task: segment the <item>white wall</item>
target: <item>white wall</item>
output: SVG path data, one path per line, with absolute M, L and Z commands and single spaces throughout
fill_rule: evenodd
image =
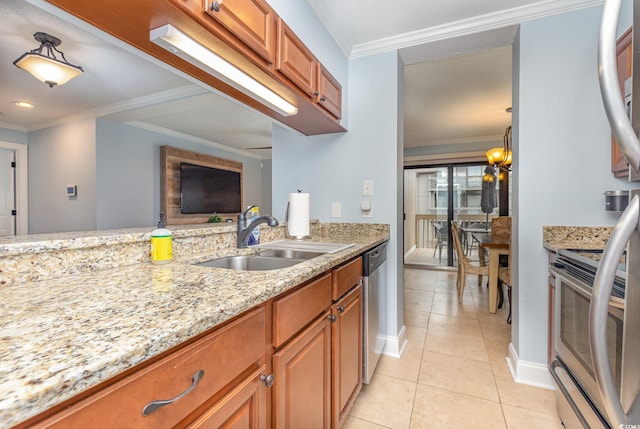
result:
M 14 130 L 0 127 L 0 141 L 12 142 L 13 143 L 28 144 L 28 136 L 27 132 Z
M 159 146 L 170 145 L 243 163 L 244 203 L 263 205 L 262 193 L 269 191 L 266 207 L 270 206 L 270 178 L 263 184 L 266 173 L 260 166 L 260 160 L 131 126 L 98 119 L 92 119 L 49 128 L 28 133 L 29 151 L 29 233 L 55 232 L 154 226 L 157 222 L 160 209 L 160 165 Z M 78 185 L 78 194 L 76 198 L 65 196 L 66 185 Z
M 349 80 L 348 109 L 350 113 L 348 133 L 344 134 L 304 137 L 279 127 L 274 127 L 273 138 L 273 208 L 285 207 L 287 194 L 299 188 L 311 193 L 311 217 L 327 222 L 363 222 L 386 223 L 391 224 L 391 238 L 388 249 L 388 284 L 387 307 L 389 314 L 387 332 L 390 336 L 398 336 L 403 326 L 402 299 L 402 144 L 397 141 L 402 135 L 399 119 L 402 101 L 399 97 L 398 85 L 402 85 L 402 75 L 396 53 L 391 52 L 354 60 L 349 63 Z M 374 194 L 372 198 L 373 218 L 363 218 L 360 206 L 363 179 L 373 179 Z M 342 209 L 342 218 L 331 218 L 331 202 L 340 202 Z
M 97 229 L 106 229 L 139 226 L 152 226 L 157 223 L 160 210 L 160 146 L 168 145 L 243 163 L 243 193 L 245 205 L 262 204 L 263 180 L 259 159 L 244 156 L 197 143 L 185 141 L 174 137 L 127 125 L 98 119 L 97 124 Z
M 602 105 L 597 78 L 596 48 L 601 6 L 579 11 L 522 23 L 514 57 L 514 72 L 520 76 L 514 79 L 514 142 L 513 193 L 515 268 L 514 315 L 511 338 L 521 361 L 542 364 L 546 363 L 547 325 L 547 253 L 542 246 L 542 225 L 572 225 L 599 226 L 616 224 L 617 215 L 605 212 L 603 191 L 638 187 L 624 180 L 613 178 L 610 168 L 610 131 Z
M 29 233 L 79 231 L 96 229 L 96 182 L 95 171 L 96 165 L 95 156 L 96 152 L 95 119 L 91 119 L 58 126 L 29 133 Z M 67 197 L 66 192 L 67 185 L 77 185 L 77 197 Z

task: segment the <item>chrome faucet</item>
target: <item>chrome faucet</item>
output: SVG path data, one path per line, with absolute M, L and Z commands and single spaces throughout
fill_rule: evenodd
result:
M 256 219 L 247 226 L 247 213 L 256 206 L 252 205 L 244 212 L 238 215 L 237 230 L 237 248 L 244 248 L 248 247 L 249 236 L 258 225 L 262 223 L 267 223 L 271 228 L 280 225 L 277 219 L 268 215 L 261 216 Z

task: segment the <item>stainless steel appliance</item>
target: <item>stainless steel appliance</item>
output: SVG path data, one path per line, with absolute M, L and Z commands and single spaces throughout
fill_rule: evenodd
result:
M 570 253 L 558 262 L 563 266 L 549 268 L 556 276 L 556 318 L 554 322 L 555 358 L 549 366 L 558 387 L 558 408 L 565 426 L 628 428 L 640 427 L 640 283 L 640 198 L 631 190 L 628 205 L 611 235 L 599 261 L 587 262 Z M 634 0 L 633 63 L 631 121 L 627 115 L 627 107 L 618 81 L 616 51 L 617 25 L 623 0 L 605 0 L 598 44 L 598 69 L 601 92 L 606 114 L 617 141 L 629 164 L 631 179 L 640 177 L 640 142 L 634 129 L 640 125 L 640 30 L 640 0 Z M 619 264 L 624 255 L 627 262 L 622 270 Z
M 363 337 L 363 382 L 367 384 L 370 382 L 386 341 L 385 334 L 385 318 L 386 276 L 386 242 L 363 254 L 363 300 L 364 304 Z
M 589 333 L 589 319 L 594 283 L 602 251 L 561 250 L 550 270 L 555 277 L 554 351 L 555 358 L 550 367 L 553 376 L 558 386 L 557 394 L 559 414 L 566 427 L 594 427 L 609 426 L 604 403 L 600 396 L 595 376 L 594 364 L 592 360 Z M 606 319 L 601 323 L 605 324 L 609 352 L 608 357 L 617 387 L 619 390 L 622 373 L 622 358 L 624 335 L 624 305 L 626 272 L 623 259 L 617 267 L 611 293 L 608 298 Z

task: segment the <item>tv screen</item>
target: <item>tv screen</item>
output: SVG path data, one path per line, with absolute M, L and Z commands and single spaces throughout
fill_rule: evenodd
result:
M 237 213 L 241 211 L 241 173 L 186 163 L 180 163 L 181 202 L 181 214 L 190 214 L 204 213 L 208 214 L 219 213 Z

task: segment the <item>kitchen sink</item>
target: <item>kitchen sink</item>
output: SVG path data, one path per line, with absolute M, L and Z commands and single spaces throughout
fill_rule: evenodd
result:
M 290 259 L 301 259 L 306 260 L 311 259 L 324 254 L 323 252 L 314 252 L 297 250 L 287 249 L 266 249 L 268 250 L 259 251 L 259 256 Z
M 196 265 L 219 268 L 250 271 L 262 271 L 280 269 L 289 267 L 305 261 L 307 259 L 292 258 L 276 257 L 257 255 L 243 255 L 239 256 L 229 256 L 198 263 Z

